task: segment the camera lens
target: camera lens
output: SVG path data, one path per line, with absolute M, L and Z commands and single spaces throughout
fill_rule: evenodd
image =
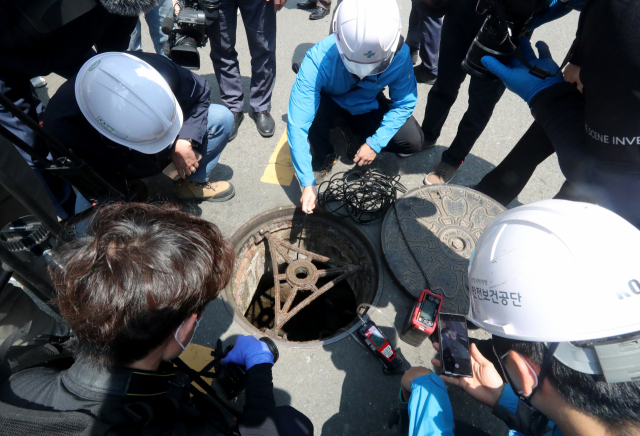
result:
M 487 56 L 493 56 L 503 63 L 507 62 L 514 50 L 512 46 L 506 29 L 500 25 L 499 20 L 491 15 L 489 15 L 474 40 L 467 53 L 466 57 L 462 63 L 462 68 L 470 75 L 489 80 L 498 80 L 498 78 L 487 69 L 481 62 L 482 57 Z
M 197 43 L 195 39 L 187 36 L 185 36 L 177 40 L 176 44 L 171 49 L 171 60 L 177 64 L 187 69 L 196 70 L 200 68 L 200 58 L 197 49 Z

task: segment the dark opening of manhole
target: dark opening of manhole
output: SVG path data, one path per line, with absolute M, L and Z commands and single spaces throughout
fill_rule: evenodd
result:
M 330 215 L 317 212 L 304 219 L 304 215 L 294 208 L 268 212 L 255 218 L 240 229 L 232 238 L 238 257 L 234 279 L 226 291 L 227 300 L 241 324 L 255 334 L 267 335 L 285 346 L 316 346 L 333 342 L 342 338 L 358 327 L 357 306 L 362 303 L 376 304 L 381 290 L 381 262 L 369 239 L 352 223 L 338 220 Z

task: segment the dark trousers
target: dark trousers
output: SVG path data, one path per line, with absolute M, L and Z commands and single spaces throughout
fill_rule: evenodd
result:
M 491 197 L 506 206 L 517 197 L 524 188 L 538 165 L 556 152 L 553 145 L 540 123 L 534 122 L 510 152 L 497 167 L 484 176 L 475 189 Z M 627 207 L 628 202 L 621 198 L 616 201 L 616 194 L 637 185 L 637 177 L 628 176 L 631 183 L 616 180 L 612 175 L 606 178 L 609 183 L 618 188 L 607 191 L 602 200 L 591 196 L 592 190 L 582 178 L 569 172 L 568 177 L 575 181 L 578 185 L 566 181 L 554 198 L 592 203 L 597 203 L 622 215 L 632 222 L 640 215 L 637 211 L 633 212 L 633 207 Z M 624 181 L 625 175 L 620 172 L 615 175 Z M 571 153 L 565 153 L 561 153 L 571 158 Z M 625 190 L 619 187 L 625 185 Z
M 332 0 L 316 0 L 316 6 L 321 7 L 326 10 L 330 10 L 331 8 L 331 4 Z
M 506 207 L 510 203 L 520 194 L 530 179 L 538 165 L 555 153 L 552 142 L 539 123 L 534 122 L 502 162 L 486 175 L 481 180 L 475 189 L 494 199 Z M 560 199 L 593 203 L 594 199 L 586 193 L 579 190 L 569 182 L 565 181 L 560 190 L 553 198 Z
M 439 137 L 450 110 L 457 97 L 460 86 L 467 76 L 460 66 L 485 17 L 476 13 L 473 2 L 469 2 L 470 6 L 465 11 L 448 14 L 443 24 L 438 69 L 438 78 L 429 93 L 422 127 L 425 141 L 435 141 Z M 470 76 L 468 108 L 459 124 L 457 134 L 450 146 L 442 155 L 442 161 L 451 165 L 458 165 L 462 163 L 491 118 L 494 108 L 506 89 L 501 80 L 489 81 Z
M 389 111 L 389 100 L 380 93 L 377 98 L 379 105 L 379 109 L 360 115 L 353 115 L 341 107 L 327 94 L 322 94 L 319 107 L 313 122 L 309 130 L 308 139 L 311 146 L 314 169 L 322 166 L 327 155 L 335 153 L 335 149 L 330 141 L 330 130 L 340 125 L 347 125 L 360 145 L 364 144 L 366 139 L 374 134 L 379 127 L 385 114 Z M 398 153 L 413 153 L 421 150 L 423 139 L 423 134 L 415 118 L 411 116 L 391 139 L 387 146 L 381 150 Z
M 251 59 L 250 105 L 255 112 L 260 112 L 270 108 L 270 103 L 276 75 L 276 14 L 272 1 L 258 0 L 220 0 L 219 19 L 206 29 L 211 45 L 211 57 L 223 102 L 233 112 L 242 112 L 244 96 L 241 76 L 238 59 L 238 54 L 236 50 L 237 13 L 238 7 L 245 27 Z
M 486 175 L 482 179 L 475 189 L 485 194 L 506 206 L 517 197 L 524 188 L 537 167 L 541 163 L 555 152 L 553 145 L 540 124 L 534 121 L 530 127 L 502 162 Z
M 413 6 L 412 6 L 409 18 L 409 24 L 405 43 L 413 50 L 418 49 L 423 65 L 435 75 L 438 75 L 438 56 L 441 38 L 442 18 L 433 18 L 423 15 Z

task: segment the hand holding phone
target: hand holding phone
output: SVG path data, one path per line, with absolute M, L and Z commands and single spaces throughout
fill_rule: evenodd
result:
M 472 373 L 472 377 L 454 377 L 443 375 L 440 377 L 448 384 L 455 385 L 459 387 L 476 400 L 492 408 L 497 404 L 504 388 L 504 383 L 498 372 L 491 362 L 486 359 L 474 344 L 470 345 L 470 358 Z M 442 368 L 442 362 L 434 357 L 431 361 L 434 366 Z M 441 347 L 439 343 L 432 343 L 437 352 L 441 352 Z
M 462 315 L 454 314 L 440 313 L 439 318 L 438 325 L 440 336 L 442 369 L 445 375 L 455 376 L 472 377 L 471 359 L 470 355 L 468 333 L 466 317 Z

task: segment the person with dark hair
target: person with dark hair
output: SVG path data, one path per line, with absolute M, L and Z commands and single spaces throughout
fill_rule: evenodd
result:
M 511 435 L 640 436 L 640 317 L 640 280 L 636 248 L 640 242 L 640 231 L 623 219 L 606 209 L 591 204 L 560 200 L 546 200 L 512 209 L 496 217 L 485 230 L 479 240 L 469 270 L 470 298 L 469 320 L 492 334 L 493 357 L 483 355 L 475 344 L 471 344 L 472 377 L 438 376 L 426 368 L 412 368 L 403 375 L 400 394 L 410 417 L 409 435 L 437 434 L 454 435 L 454 421 L 445 383 L 460 387 L 473 398 L 487 406 L 512 429 Z M 441 367 L 440 359 L 432 359 L 434 366 Z M 620 248 L 621 239 L 630 245 Z M 439 342 L 434 342 L 434 349 L 440 350 Z
M 312 435 L 313 427 L 309 419 L 291 407 L 275 407 L 271 372 L 274 358 L 266 344 L 250 336 L 239 336 L 235 346 L 221 363 L 233 362 L 246 366 L 246 404 L 236 424 L 225 418 L 225 411 L 213 398 L 205 396 L 189 396 L 190 381 L 167 361 L 179 356 L 192 339 L 206 305 L 227 285 L 233 273 L 235 252 L 215 224 L 182 212 L 174 205 L 155 205 L 136 203 L 122 203 L 99 208 L 89 220 L 85 235 L 61 247 L 55 252 L 50 270 L 61 314 L 75 333 L 75 363 L 63 371 L 50 367 L 37 367 L 18 372 L 0 386 L 0 402 L 27 410 L 64 412 L 82 410 L 107 425 L 119 425 L 108 434 L 183 435 Z M 130 422 L 122 423 L 121 415 L 136 410 Z

